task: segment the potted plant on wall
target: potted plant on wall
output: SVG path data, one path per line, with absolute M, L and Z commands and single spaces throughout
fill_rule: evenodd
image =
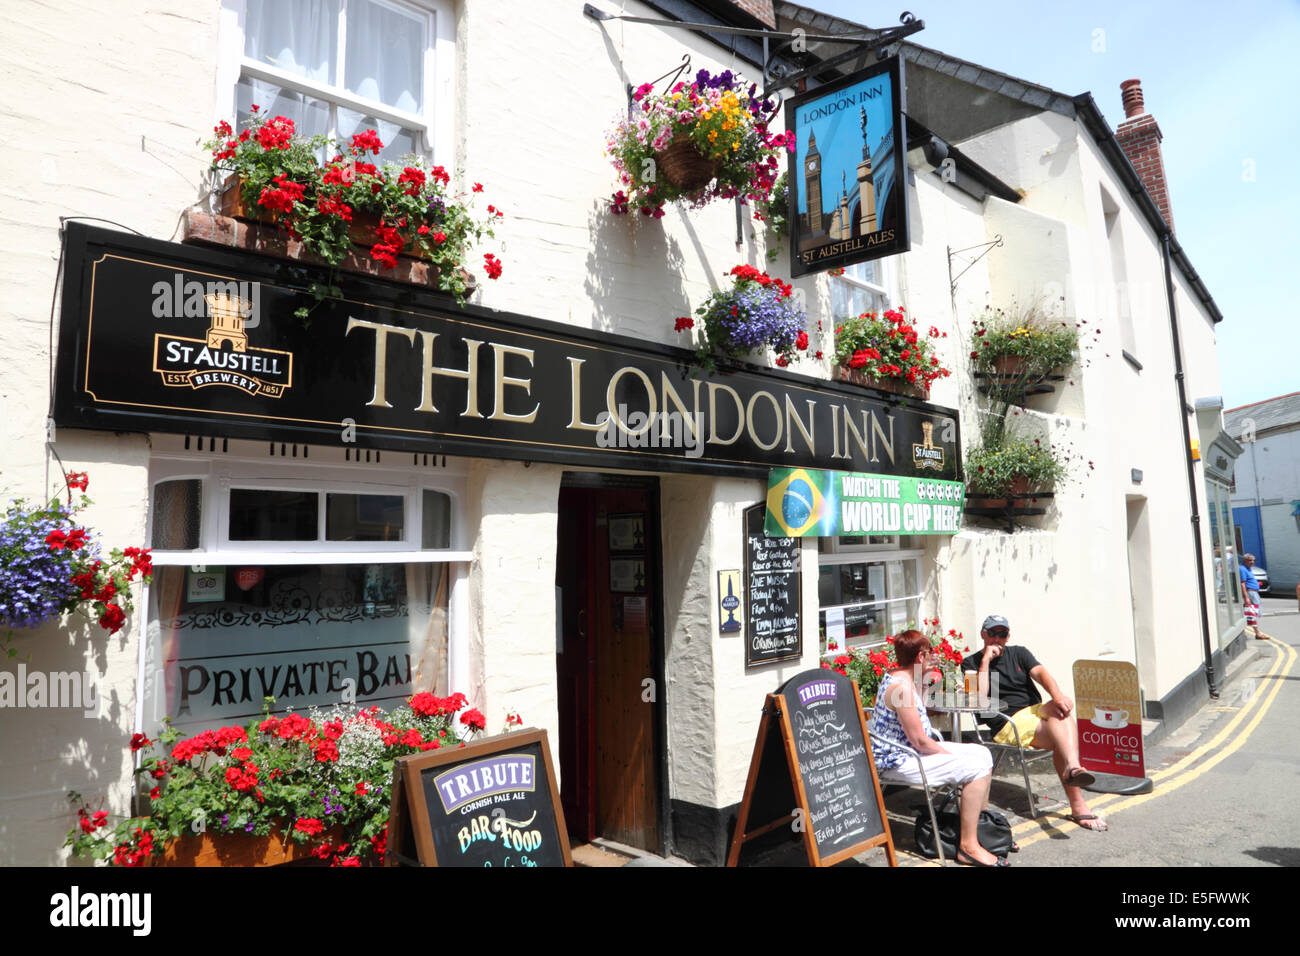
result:
M 731 289 L 715 291 L 696 311 L 700 331 L 696 362 L 703 368 L 715 368 L 719 357 L 738 360 L 757 358 L 769 348 L 776 352 L 775 364 L 783 368 L 808 349 L 809 339 L 805 326 L 806 314 L 800 307 L 789 284 L 747 265 L 738 265 L 729 272 L 735 283 Z M 675 319 L 675 330 L 680 333 L 693 331 L 698 325 L 690 316 Z
M 184 738 L 168 724 L 155 742 L 138 733 L 131 738 L 130 749 L 140 754 L 138 774 L 144 782 L 149 812 L 112 823 L 108 811 L 88 807 L 78 793 L 69 794 L 77 808 L 77 820 L 65 842 L 77 856 L 106 860 L 113 865 L 270 865 L 311 857 L 343 867 L 379 863 L 384 857 L 394 761 L 399 757 L 434 749 L 463 746 L 463 739 L 485 728 L 485 718 L 458 693 L 444 699 L 420 692 L 390 714 L 340 705 L 321 712 L 263 717 L 244 726 L 229 726 Z
M 701 69 L 692 81 L 675 83 L 667 93 L 656 94 L 648 82 L 635 90 L 629 116 L 619 121 L 607 139 L 607 152 L 619 176 L 621 188 L 611 200 L 611 211 L 620 215 L 634 208 L 645 216 L 662 217 L 665 203 L 684 199 L 698 208 L 715 199 L 740 198 L 755 202 L 769 202 L 778 175 L 781 150 L 794 148 L 793 133 L 770 133 L 767 126 L 775 112 L 775 103 L 759 98 L 755 84 L 747 85 L 727 70 L 715 76 Z
M 921 398 L 927 397 L 932 382 L 951 374 L 934 353 L 932 342 L 948 335 L 933 326 L 924 335 L 908 320 L 903 308 L 887 310 L 883 314 L 865 313 L 838 321 L 835 330 L 835 356 L 834 377 L 838 380 Z
M 473 245 L 493 235 L 493 225 L 504 216 L 495 205 L 487 205 L 485 218 L 476 218 L 470 207 L 483 185 L 474 183 L 468 195 L 450 191 L 450 176 L 442 166 L 426 167 L 422 159 L 408 157 L 404 165 L 370 163 L 384 147 L 375 130 L 362 131 L 343 144 L 323 135 L 305 139 L 296 134 L 293 121 L 283 116 L 265 117 L 254 104 L 248 126 L 237 134 L 224 120 L 214 128 L 215 137 L 206 144 L 213 157 L 211 173 L 226 177 L 220 193 L 220 212 L 225 215 L 274 224 L 335 272 L 352 255 L 365 255 L 382 269 L 394 269 L 401 254 L 424 259 L 436 267 L 439 287 L 462 300 L 472 289 L 472 278 L 466 270 Z M 503 267 L 494 254 L 483 255 L 483 269 L 491 280 L 499 277 Z M 339 294 L 332 281 L 328 286 L 312 288 L 318 299 Z M 318 156 L 332 157 L 322 164 Z
M 1040 383 L 1049 375 L 1074 363 L 1079 343 L 1077 327 L 1073 322 L 1049 319 L 1040 308 L 1036 306 L 1026 310 L 988 310 L 972 324 L 975 346 L 971 354 L 975 372 L 987 381 L 993 396 L 1023 400 L 1026 389 Z
M 1051 492 L 1066 472 L 1066 465 L 1057 451 L 1040 439 L 1029 440 L 1016 437 L 1005 437 L 991 440 L 986 432 L 985 441 L 966 453 L 963 467 L 967 492 L 967 507 L 973 509 L 1016 508 L 1016 502 Z

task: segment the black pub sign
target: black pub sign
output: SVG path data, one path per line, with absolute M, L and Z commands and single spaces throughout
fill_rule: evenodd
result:
M 798 276 L 894 255 L 909 249 L 904 82 L 901 58 L 893 57 L 786 101 L 786 127 L 795 133 L 796 144 L 790 167 L 788 220 L 790 227 L 791 275 Z
M 55 420 L 59 426 L 301 442 L 614 468 L 763 477 L 771 467 L 790 466 L 899 475 L 919 474 L 913 445 L 934 444 L 942 466 L 924 470 L 928 477 L 959 478 L 960 439 L 955 411 L 820 379 L 748 366 L 708 374 L 692 366 L 693 353 L 632 338 L 454 302 L 430 291 L 349 274 L 342 280 L 343 299 L 322 301 L 303 321 L 293 311 L 316 301 L 305 289 L 323 277 L 313 267 L 240 251 L 173 244 L 70 223 L 56 377 Z

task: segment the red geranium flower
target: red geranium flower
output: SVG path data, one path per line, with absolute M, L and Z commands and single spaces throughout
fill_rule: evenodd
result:
M 299 818 L 295 823 L 294 828 L 298 831 L 306 834 L 310 836 L 315 836 L 323 832 L 324 828 L 323 822 L 315 818 Z
M 100 626 L 108 630 L 110 634 L 114 634 L 124 626 L 125 620 L 125 614 L 121 607 L 115 604 L 107 604 L 99 620 Z
M 486 727 L 486 721 L 483 715 L 476 709 L 470 709 L 460 716 L 461 723 L 475 730 L 484 730 Z

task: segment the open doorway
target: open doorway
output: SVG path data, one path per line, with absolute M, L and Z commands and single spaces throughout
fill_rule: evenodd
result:
M 557 536 L 557 671 L 561 797 L 566 820 L 575 843 L 601 837 L 657 853 L 663 852 L 661 736 L 658 701 L 663 666 L 659 592 L 658 491 L 654 479 L 621 479 L 617 476 L 566 475 L 560 493 Z

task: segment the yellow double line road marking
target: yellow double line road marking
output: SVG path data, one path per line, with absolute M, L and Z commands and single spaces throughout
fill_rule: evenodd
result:
M 1149 774 L 1156 787 L 1151 793 L 1128 797 L 1118 794 L 1105 795 L 1089 801 L 1093 809 L 1108 808 L 1108 816 L 1141 804 L 1153 798 L 1169 793 L 1194 780 L 1242 747 L 1267 713 L 1282 686 L 1282 678 L 1287 677 L 1299 653 L 1289 645 L 1276 641 L 1271 645 L 1279 650 L 1269 671 L 1261 680 L 1274 680 L 1272 689 L 1249 703 L 1214 737 L 1169 767 Z M 1049 818 L 1040 818 L 1023 822 L 1012 829 L 1022 847 L 1060 832 Z M 1194 765 L 1229 739 L 1248 717 L 1248 722 L 1237 737 L 1199 766 Z M 1055 815 L 1061 822 L 1069 822 L 1068 815 L 1058 811 Z M 1036 829 L 1040 831 L 1023 837 Z

